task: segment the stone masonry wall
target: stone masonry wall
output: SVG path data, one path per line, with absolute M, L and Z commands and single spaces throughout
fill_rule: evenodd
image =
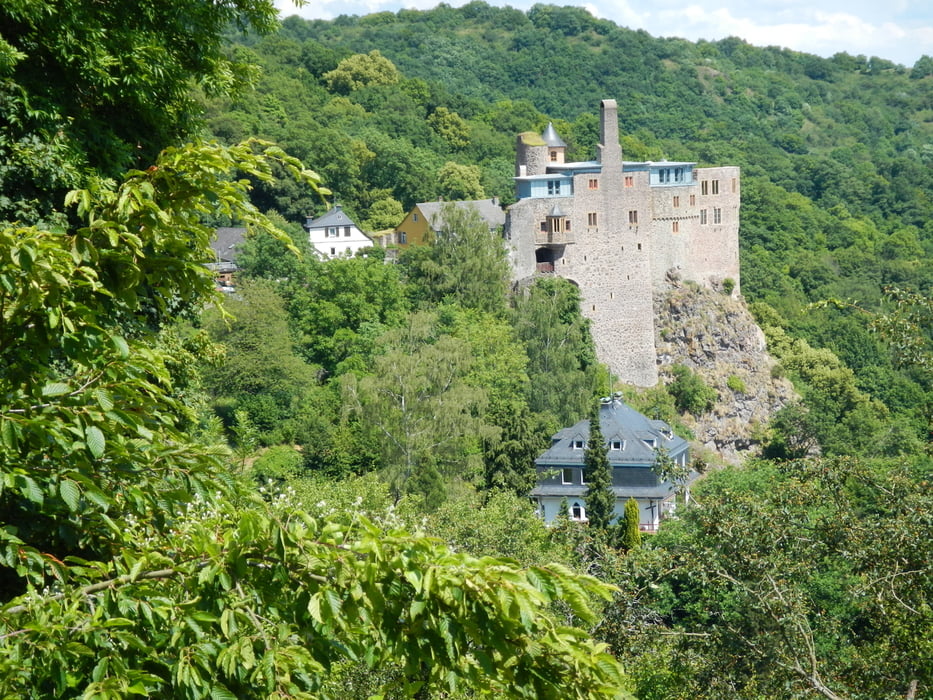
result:
M 706 287 L 720 287 L 726 277 L 739 284 L 738 225 L 740 195 L 738 167 L 695 168 L 695 182 L 688 185 L 651 187 L 647 169 L 623 172 L 616 103 L 612 100 L 602 101 L 600 158 L 602 172 L 575 174 L 573 197 L 527 198 L 514 203 L 507 213 L 506 227 L 514 278 L 519 281 L 535 274 L 537 241 L 541 226 L 556 203 L 571 222 L 566 244 L 547 244 L 548 252 L 554 263 L 553 273 L 575 282 L 581 291 L 581 312 L 589 319 L 598 357 L 620 381 L 648 387 L 658 383 L 658 361 L 655 343 L 655 314 L 652 295 L 665 290 L 671 279 L 691 279 Z M 539 175 L 547 173 L 548 149 L 533 133 L 519 136 L 516 164 L 516 175 Z M 714 209 L 719 209 L 719 222 L 714 224 Z M 716 180 L 718 193 L 712 194 L 712 181 Z M 706 223 L 701 222 L 702 211 L 706 209 Z

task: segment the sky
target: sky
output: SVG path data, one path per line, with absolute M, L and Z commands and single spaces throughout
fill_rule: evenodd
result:
M 756 46 L 778 46 L 827 57 L 839 52 L 884 58 L 910 67 L 924 54 L 933 56 L 933 2 L 926 0 L 724 0 L 716 2 L 697 0 L 654 0 L 647 2 L 632 0 L 540 0 L 545 4 L 581 6 L 595 16 L 631 29 L 642 29 L 656 37 L 679 37 L 694 41 L 701 39 L 713 41 L 735 35 Z M 275 0 L 283 17 L 295 14 L 308 18 L 332 19 L 340 15 L 362 15 L 405 8 L 425 10 L 437 6 L 437 0 L 309 0 L 302 8 L 296 8 L 293 0 Z M 516 0 L 509 2 L 487 0 L 488 4 L 528 10 L 536 0 Z M 446 0 L 450 6 L 461 6 L 466 0 Z

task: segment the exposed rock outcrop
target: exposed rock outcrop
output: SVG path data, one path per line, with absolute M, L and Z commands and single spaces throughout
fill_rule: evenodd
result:
M 699 288 L 696 284 L 674 282 L 668 292 L 655 296 L 658 366 L 662 381 L 671 382 L 670 367 L 675 364 L 687 365 L 718 391 L 719 399 L 710 412 L 696 417 L 688 416 L 685 421 L 694 432 L 697 441 L 720 455 L 725 461 L 736 462 L 757 451 L 755 436 L 777 410 L 796 398 L 792 383 L 773 372 L 777 361 L 768 354 L 764 334 L 741 299 L 734 299 L 720 291 Z

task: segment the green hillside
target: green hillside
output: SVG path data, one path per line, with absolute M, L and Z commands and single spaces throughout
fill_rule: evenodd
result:
M 663 700 L 751 698 L 917 700 L 933 694 L 933 506 L 930 438 L 933 311 L 931 193 L 933 59 L 909 68 L 842 54 L 829 60 L 732 41 L 693 44 L 625 30 L 573 8 L 494 9 L 482 3 L 319 22 L 277 19 L 272 0 L 161 0 L 157 3 L 13 0 L 0 4 L 0 551 L 0 698 L 91 698 L 463 700 Z M 409 249 L 388 265 L 382 247 L 325 261 L 311 252 L 303 217 L 339 203 L 368 230 L 392 226 L 415 201 L 487 197 L 511 201 L 515 134 L 554 122 L 576 158 L 592 157 L 600 98 L 620 101 L 623 149 L 631 159 L 682 159 L 743 167 L 742 287 L 777 363 L 764 356 L 742 301 L 685 283 L 668 322 L 719 344 L 787 391 L 764 404 L 785 407 L 747 433 L 759 454 L 727 467 L 688 428 L 724 417 L 723 405 L 758 402 L 749 381 L 725 368 L 715 383 L 685 364 L 670 364 L 665 383 L 646 390 L 616 385 L 597 356 L 576 285 L 551 275 L 515 290 L 503 240 L 472 212 L 449 206 L 432 245 Z M 591 413 L 609 392 L 692 443 L 689 462 L 640 435 L 630 441 L 654 463 L 638 467 L 661 526 L 645 522 L 634 499 L 614 521 L 606 456 L 616 438 L 572 439 L 589 471 L 582 504 L 565 502 L 547 525 L 528 495 L 542 477 L 534 464 L 555 433 Z M 249 226 L 232 292 L 219 290 L 209 263 L 217 226 Z
M 869 327 L 867 313 L 883 308 L 883 289 L 894 287 L 929 293 L 933 277 L 933 62 L 928 56 L 912 67 L 842 54 L 826 59 L 774 47 L 758 48 L 734 38 L 713 42 L 660 39 L 594 18 L 582 9 L 539 5 L 526 13 L 474 2 L 463 7 L 346 17 L 327 22 L 288 18 L 278 34 L 264 39 L 232 36 L 234 54 L 258 59 L 265 72 L 257 95 L 241 102 L 212 103 L 208 124 L 216 136 L 235 140 L 254 133 L 274 140 L 318 170 L 346 209 L 373 229 L 389 226 L 417 201 L 493 196 L 511 202 L 515 134 L 553 122 L 570 146 L 570 158 L 591 159 L 599 133 L 595 112 L 599 99 L 611 96 L 619 101 L 623 152 L 631 160 L 693 160 L 703 165 L 738 164 L 744 173 L 741 242 L 743 292 L 766 327 L 780 328 L 816 347 L 828 348 L 856 373 L 856 386 L 902 417 L 918 440 L 927 438 L 930 388 L 916 373 L 902 371 Z M 255 200 L 295 221 L 323 205 L 293 191 L 259 188 Z M 841 305 L 810 306 L 828 300 L 840 300 Z

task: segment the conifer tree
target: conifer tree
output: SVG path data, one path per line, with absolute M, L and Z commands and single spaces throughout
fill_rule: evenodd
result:
M 641 547 L 641 533 L 639 529 L 640 513 L 637 501 L 633 498 L 629 498 L 625 506 L 619 544 L 623 550 L 627 552 Z
M 603 437 L 600 424 L 600 405 L 597 401 L 591 413 L 589 437 L 584 457 L 584 469 L 589 486 L 585 496 L 588 519 L 591 527 L 604 532 L 608 531 L 613 515 L 615 496 L 612 490 L 612 480 L 611 469 L 608 458 L 608 450 Z

